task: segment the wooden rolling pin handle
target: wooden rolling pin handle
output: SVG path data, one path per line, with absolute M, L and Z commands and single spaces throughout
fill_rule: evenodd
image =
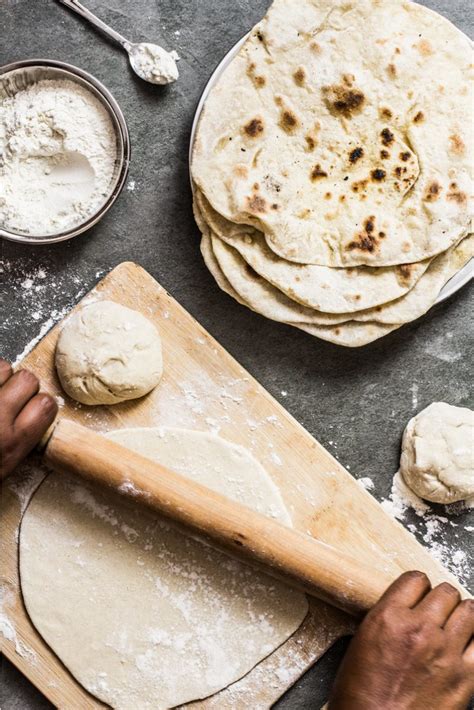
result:
M 361 564 L 350 556 L 229 499 L 73 422 L 64 420 L 58 422 L 47 445 L 44 456 L 48 465 L 56 471 L 76 474 L 84 478 L 110 487 L 124 494 L 133 495 L 137 501 L 166 517 L 169 521 L 216 548 L 252 565 L 295 588 L 332 604 L 350 613 L 358 615 L 371 608 L 393 580 L 391 576 Z

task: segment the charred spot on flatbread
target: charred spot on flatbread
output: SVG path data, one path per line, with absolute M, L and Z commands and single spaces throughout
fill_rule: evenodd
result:
M 349 154 L 349 163 L 354 164 L 364 156 L 364 151 L 362 147 L 356 147 L 356 148 L 352 150 Z
M 371 177 L 373 181 L 377 182 L 381 182 L 385 180 L 386 176 L 386 171 L 380 168 L 375 168 L 371 173 Z
M 297 86 L 302 87 L 305 85 L 306 77 L 306 73 L 304 67 L 300 67 L 294 72 L 293 77 L 294 81 Z
M 315 165 L 311 172 L 311 181 L 315 182 L 315 181 L 328 177 L 328 173 L 324 170 L 322 168 L 320 164 L 316 164 L 318 165 Z
M 378 246 L 380 237 L 375 234 L 375 216 L 369 216 L 365 221 L 363 226 L 365 230 L 355 235 L 355 239 L 346 246 L 349 251 L 360 250 L 358 251 L 373 253 Z
M 390 129 L 388 128 L 384 128 L 381 133 L 382 142 L 384 146 L 391 146 L 395 139 L 394 135 Z
M 456 203 L 460 206 L 464 206 L 467 202 L 467 197 L 466 193 L 462 192 L 459 188 L 456 182 L 452 182 L 449 187 L 450 189 L 446 196 L 447 200 L 452 201 Z
M 298 128 L 300 124 L 299 120 L 295 113 L 288 108 L 284 108 L 280 114 L 279 126 L 288 134 L 293 134 Z
M 383 159 L 388 159 L 390 158 L 390 154 L 388 150 L 382 149 L 380 152 L 380 157 Z
M 428 202 L 433 202 L 438 200 L 441 194 L 442 188 L 438 182 L 434 180 L 434 181 L 429 184 L 426 189 L 424 195 L 424 200 Z
M 411 279 L 412 274 L 415 264 L 403 264 L 396 267 L 400 282 L 405 283 L 409 283 Z
M 322 92 L 325 104 L 332 115 L 349 119 L 363 110 L 366 99 L 364 93 L 359 89 L 349 86 L 348 75 L 343 76 L 343 83 L 322 87 Z
M 417 124 L 422 123 L 425 119 L 424 113 L 422 111 L 418 111 L 414 117 L 413 120 L 413 122 Z
M 262 118 L 256 117 L 249 121 L 244 127 L 244 131 L 246 135 L 252 138 L 256 138 L 261 135 L 264 131 L 264 123 Z
M 387 107 L 382 107 L 379 109 L 379 113 L 380 117 L 386 120 L 390 120 L 393 116 L 392 110 Z
M 257 66 L 255 62 L 251 62 L 247 69 L 247 74 L 256 88 L 258 89 L 263 88 L 266 84 L 266 78 L 261 74 L 257 73 Z
M 360 193 L 364 191 L 367 187 L 368 185 L 368 181 L 366 178 L 365 180 L 361 180 L 353 183 L 351 186 L 352 191 L 355 193 Z
M 401 161 L 406 162 L 412 157 L 412 153 L 408 151 L 404 151 L 400 153 L 399 157 Z

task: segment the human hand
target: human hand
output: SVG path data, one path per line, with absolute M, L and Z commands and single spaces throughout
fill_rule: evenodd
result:
M 20 370 L 14 374 L 10 364 L 4 360 L 0 358 L 0 479 L 6 478 L 35 446 L 53 422 L 57 412 L 57 405 L 53 397 L 45 393 L 39 393 L 40 384 L 36 376 L 26 370 Z
M 368 613 L 352 641 L 340 667 L 329 701 L 329 710 L 461 710 L 465 710 L 474 692 L 474 600 L 461 601 L 458 591 L 448 583 L 444 583 L 432 590 L 427 576 L 420 572 L 408 572 L 400 577 L 387 591 L 376 606 Z

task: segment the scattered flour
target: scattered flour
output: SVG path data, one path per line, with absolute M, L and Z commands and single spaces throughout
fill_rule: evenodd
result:
M 15 475 L 8 478 L 5 484 L 8 490 L 14 494 L 18 501 L 21 509 L 21 514 L 23 514 L 32 496 L 40 484 L 44 479 L 48 472 L 38 456 L 34 456 L 24 461 L 15 471 Z
M 439 514 L 426 502 L 421 499 L 408 488 L 399 472 L 394 477 L 390 497 L 382 502 L 382 506 L 387 513 L 396 518 L 406 525 L 410 531 L 418 537 L 430 551 L 434 558 L 447 568 L 463 584 L 467 584 L 472 570 L 472 565 L 466 552 L 454 543 L 447 543 L 444 538 L 447 527 L 459 528 L 469 532 L 470 526 L 462 528 L 460 524 L 445 516 Z M 447 509 L 452 515 L 454 506 L 448 506 Z M 457 536 L 460 546 L 462 543 L 462 535 Z M 458 512 L 467 511 L 465 507 Z
M 31 351 L 51 328 L 66 315 L 69 310 L 85 294 L 87 287 L 82 277 L 72 268 L 66 273 L 52 273 L 47 262 L 36 264 L 33 259 L 26 257 L 14 261 L 0 260 L 0 281 L 5 290 L 5 310 L 6 316 L 2 318 L 0 325 L 0 339 L 2 344 L 0 356 L 12 361 L 15 366 Z M 11 350 L 10 335 L 14 331 L 24 333 L 29 340 L 20 353 Z
M 6 586 L 0 586 L 0 634 L 5 639 L 13 644 L 18 655 L 27 659 L 30 664 L 35 664 L 37 660 L 37 656 L 33 650 L 27 646 L 19 639 L 14 625 L 7 612 L 7 607 L 13 603 L 14 599 L 13 595 Z
M 362 477 L 364 478 L 359 478 L 357 481 L 362 487 L 369 491 L 374 489 L 374 484 L 373 480 L 369 477 Z
M 18 365 L 34 348 L 49 331 L 57 321 L 61 320 L 67 314 L 67 308 L 62 311 L 58 311 L 54 310 L 51 315 L 42 325 L 38 333 L 25 347 L 22 352 L 18 355 L 13 363 L 14 367 Z
M 136 487 L 133 482 L 129 481 L 125 481 L 119 486 L 118 490 L 123 493 L 136 497 L 149 497 L 150 493 L 142 490 Z
M 463 357 L 463 353 L 456 349 L 455 343 L 453 340 L 453 334 L 449 332 L 441 332 L 433 338 L 433 337 L 426 341 L 423 350 L 432 357 L 441 361 L 451 363 L 457 362 L 459 360 Z
M 119 529 L 125 537 L 129 543 L 133 544 L 137 541 L 139 534 L 134 528 L 118 520 L 113 511 L 114 509 L 98 502 L 90 491 L 82 487 L 74 486 L 71 497 L 74 503 L 85 508 L 93 517 L 97 517 L 110 525 Z

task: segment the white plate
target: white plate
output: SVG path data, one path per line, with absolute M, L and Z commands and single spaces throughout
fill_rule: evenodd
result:
M 238 41 L 224 57 L 212 74 L 203 92 L 197 107 L 191 131 L 189 155 L 189 165 L 191 166 L 193 148 L 198 124 L 204 105 L 211 90 L 217 83 L 225 70 L 238 53 L 250 34 L 250 32 Z M 474 259 L 471 259 L 442 289 L 435 304 L 442 303 L 453 295 L 474 278 Z M 191 179 L 191 185 L 193 189 L 192 177 Z

